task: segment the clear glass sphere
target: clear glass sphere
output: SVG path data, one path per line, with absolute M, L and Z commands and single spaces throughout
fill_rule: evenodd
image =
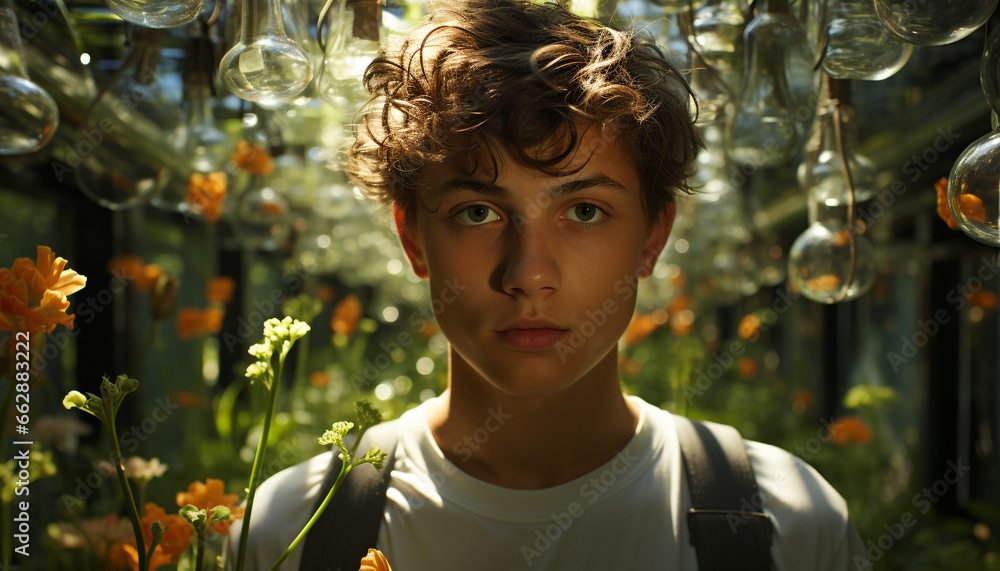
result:
M 172 211 L 183 212 L 188 210 L 188 187 L 191 173 L 206 175 L 216 172 L 223 172 L 232 154 L 232 146 L 227 135 L 220 130 L 203 126 L 198 128 L 190 129 L 177 145 L 180 150 L 182 161 L 181 170 L 174 174 L 164 188 L 151 199 L 151 203 L 158 208 Z
M 973 142 L 959 157 L 951 171 L 948 182 L 948 194 L 950 210 L 955 221 L 963 232 L 977 241 L 993 246 L 1000 246 L 1000 226 L 998 226 L 998 202 L 1000 194 L 1000 128 Z
M 990 17 L 997 5 L 997 0 L 874 0 L 875 9 L 885 28 L 892 34 L 902 40 L 914 44 L 932 46 L 948 44 L 964 38 L 980 27 Z
M 254 39 L 248 45 L 240 41 L 225 55 L 220 64 L 220 75 L 226 88 L 244 100 L 266 104 L 276 103 L 292 98 L 304 90 L 312 77 L 310 60 L 307 53 L 300 45 L 286 37 L 276 36 L 261 36 Z
M 799 165 L 797 172 L 797 181 L 802 188 L 817 189 L 815 194 L 820 201 L 827 202 L 830 198 L 843 203 L 848 187 L 840 152 L 825 148 L 818 155 L 811 174 L 807 171 L 809 165 L 805 161 Z M 872 160 L 864 156 L 850 153 L 847 162 L 855 194 L 855 201 L 859 202 L 869 199 L 874 195 L 877 175 L 877 168 Z
M 12 155 L 32 152 L 42 148 L 51 140 L 59 121 L 58 109 L 51 95 L 32 81 L 13 75 L 0 75 L 0 155 Z
M 182 26 L 194 20 L 200 12 L 204 4 L 204 0 L 105 0 L 108 7 L 125 21 L 147 28 L 169 28 Z
M 825 35 L 825 52 L 822 67 L 831 77 L 843 79 L 881 80 L 893 75 L 905 65 L 912 53 L 913 45 L 900 40 L 886 31 L 874 10 L 871 0 L 818 0 L 811 3 L 810 25 L 808 29 L 809 42 L 814 51 L 822 43 Z
M 268 186 L 249 188 L 239 197 L 234 224 L 235 231 L 242 245 L 247 249 L 268 251 L 275 250 L 288 238 L 291 232 L 291 216 L 289 204 L 282 195 Z
M 829 304 L 850 300 L 864 294 L 874 284 L 875 272 L 875 261 L 873 248 L 865 236 L 853 233 L 844 225 L 813 222 L 794 242 L 789 253 L 788 276 L 802 295 L 811 300 Z
M 738 69 L 742 68 L 742 35 L 745 22 L 738 2 L 731 0 L 722 0 L 707 3 L 694 11 L 692 22 L 692 32 L 689 39 L 705 62 L 720 71 Z
M 182 138 L 178 133 L 183 127 L 183 115 L 176 104 L 167 98 L 150 70 L 140 62 L 147 61 L 141 53 L 135 53 L 115 74 L 98 99 L 94 101 L 84 115 L 76 144 L 70 148 L 65 162 L 75 168 L 74 177 L 82 192 L 97 203 L 111 210 L 129 209 L 146 202 L 169 182 L 180 153 L 173 145 Z M 158 49 L 154 46 L 140 45 L 135 52 Z

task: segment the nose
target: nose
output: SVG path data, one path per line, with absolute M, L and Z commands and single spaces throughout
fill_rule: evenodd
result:
M 505 246 L 504 266 L 502 277 L 502 288 L 507 294 L 530 296 L 550 294 L 561 287 L 561 275 L 557 258 L 557 244 L 542 225 L 532 221 L 527 221 L 520 225 L 513 225 L 509 228 Z

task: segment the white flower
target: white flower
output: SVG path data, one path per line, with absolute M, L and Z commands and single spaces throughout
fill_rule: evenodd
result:
M 265 362 L 270 360 L 272 355 L 273 349 L 271 345 L 267 343 L 260 343 L 251 346 L 248 351 L 250 355 L 256 357 L 259 361 L 263 361 Z
M 162 476 L 169 466 L 161 463 L 157 458 L 153 458 L 148 461 L 138 456 L 132 456 L 127 459 L 124 464 L 125 475 L 130 478 L 137 480 L 144 479 L 149 479 Z

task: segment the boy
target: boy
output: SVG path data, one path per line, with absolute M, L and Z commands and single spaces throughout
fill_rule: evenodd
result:
M 443 394 L 404 414 L 396 424 L 398 437 L 377 544 L 395 570 L 601 569 L 697 569 L 685 516 L 691 505 L 673 416 L 619 390 L 617 344 L 633 313 L 637 280 L 648 276 L 668 238 L 674 215 L 673 192 L 684 190 L 700 141 L 689 113 L 690 89 L 657 48 L 627 34 L 573 16 L 556 5 L 538 5 L 522 0 L 471 0 L 445 4 L 399 45 L 387 50 L 365 71 L 366 86 L 377 96 L 363 112 L 351 158 L 351 175 L 380 201 L 392 205 L 397 231 L 415 273 L 429 280 L 431 292 L 453 291 L 436 320 L 449 342 L 449 384 Z M 817 473 L 792 456 L 768 445 L 745 443 L 774 533 L 770 550 L 776 569 L 848 569 L 864 551 L 842 499 Z M 330 457 L 327 453 L 276 475 L 257 492 L 247 569 L 266 569 L 283 552 L 312 512 Z M 281 568 L 299 569 L 302 547 Z

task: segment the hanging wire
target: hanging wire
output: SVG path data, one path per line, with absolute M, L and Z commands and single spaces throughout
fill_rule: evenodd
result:
M 327 17 L 329 11 L 333 4 L 334 0 L 326 0 L 322 8 L 319 13 L 316 29 L 316 39 L 321 51 L 325 53 L 326 49 L 326 42 L 322 33 L 323 25 Z
M 857 261 L 855 235 L 858 229 L 858 223 L 855 205 L 855 189 L 849 166 L 844 134 L 841 123 L 842 102 L 840 97 L 841 93 L 838 92 L 837 97 L 833 100 L 834 108 L 834 130 L 840 156 L 844 177 L 847 183 L 848 194 L 847 207 L 847 222 L 850 253 L 850 267 L 844 292 L 838 300 L 843 301 L 848 295 L 855 276 Z

